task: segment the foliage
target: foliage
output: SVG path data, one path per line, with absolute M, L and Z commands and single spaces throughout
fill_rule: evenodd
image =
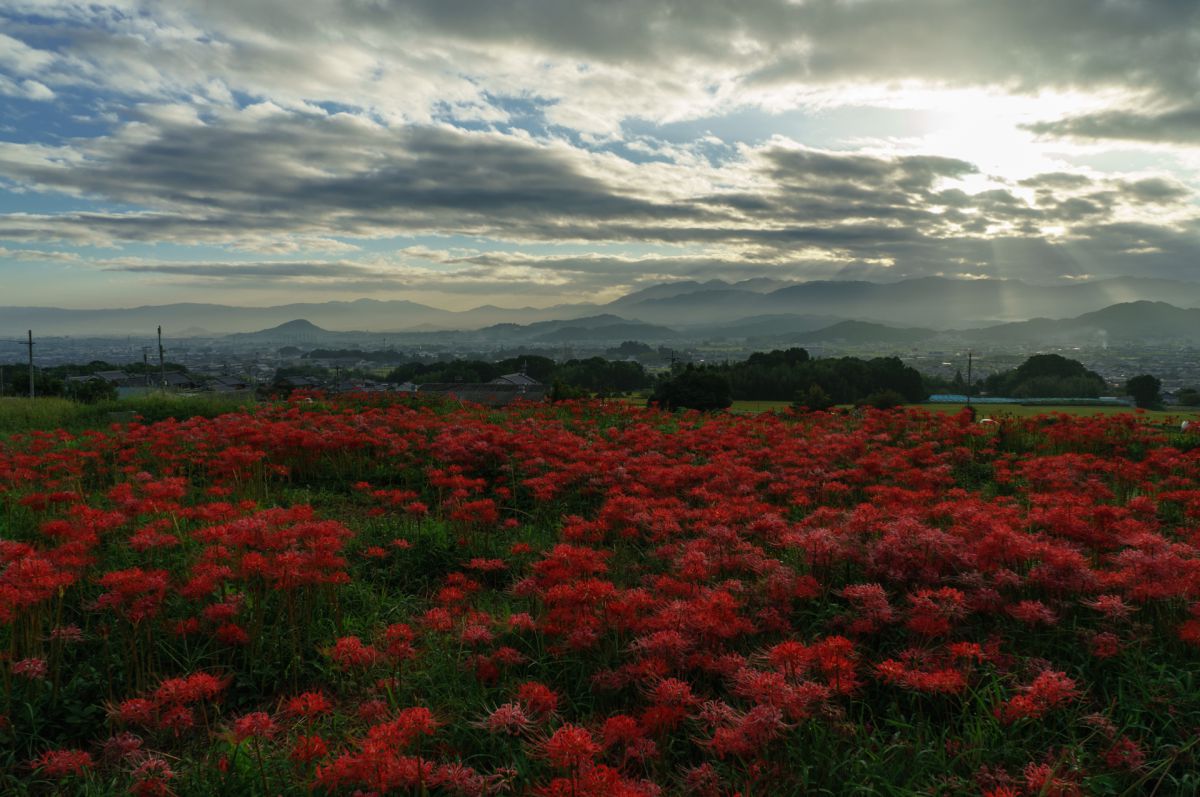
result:
M 625 392 L 650 386 L 651 381 L 642 365 L 635 362 L 611 361 L 601 357 L 569 360 L 561 364 L 545 357 L 528 355 L 508 359 L 493 363 L 477 360 L 457 360 L 431 363 L 413 362 L 395 368 L 385 377 L 386 381 L 397 383 L 407 381 L 418 383 L 457 382 L 487 382 L 505 374 L 520 372 L 544 384 L 553 384 L 556 380 L 566 386 L 592 392 Z
M 557 402 L 584 399 L 589 397 L 588 391 L 581 388 L 569 385 L 560 380 L 556 379 L 552 384 L 549 396 L 550 402 Z
M 623 357 L 654 354 L 655 350 L 653 347 L 646 343 L 638 341 L 624 341 L 616 347 L 608 350 L 608 353 L 614 356 Z
M 1161 380 L 1149 374 L 1144 374 L 1132 377 L 1126 381 L 1124 388 L 1126 394 L 1132 397 L 1139 408 L 1151 408 L 1161 404 Z
M 1200 406 L 1200 390 L 1193 388 L 1185 388 L 1178 391 L 1176 395 L 1178 401 L 1181 406 L 1194 407 Z
M 116 398 L 116 390 L 109 384 L 100 380 L 89 380 L 85 382 L 69 382 L 68 377 L 88 376 L 103 371 L 117 371 L 132 376 L 149 373 L 152 378 L 160 372 L 160 367 L 157 363 L 150 365 L 139 362 L 116 365 L 98 360 L 83 364 L 67 364 L 43 367 L 34 365 L 35 396 L 63 396 L 90 403 Z M 27 363 L 1 365 L 3 389 L 0 395 L 11 396 L 28 396 L 29 368 Z M 166 370 L 187 373 L 187 369 L 181 364 L 166 362 Z
M 799 410 L 822 411 L 834 406 L 834 401 L 819 384 L 812 384 L 806 389 L 798 392 L 792 404 L 793 408 Z
M 909 402 L 920 402 L 928 396 L 921 374 L 894 357 L 873 358 L 869 360 L 852 357 L 810 359 L 805 349 L 794 348 L 753 354 L 744 362 L 718 366 L 729 377 L 733 398 L 739 400 L 793 400 L 796 395 L 817 386 L 836 403 L 852 403 L 860 401 L 870 394 L 885 390 L 896 391 Z
M 985 391 L 993 395 L 1027 398 L 1059 397 L 1066 398 L 1097 398 L 1106 390 L 1106 383 L 1100 375 L 1087 369 L 1081 362 L 1055 354 L 1040 354 L 1032 356 L 1016 369 L 992 374 L 984 380 Z
M 885 389 L 870 394 L 863 399 L 861 403 L 866 406 L 882 410 L 892 409 L 901 406 L 905 403 L 905 397 L 895 390 Z
M 729 381 L 725 374 L 714 368 L 698 367 L 690 364 L 659 382 L 649 402 L 668 410 L 687 409 L 706 411 L 725 409 L 732 404 Z

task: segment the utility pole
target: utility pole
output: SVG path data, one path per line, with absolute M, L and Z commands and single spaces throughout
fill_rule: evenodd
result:
M 160 324 L 157 328 L 158 344 L 158 350 L 160 370 L 160 387 L 165 391 L 166 387 L 165 370 L 164 349 L 162 343 L 162 329 Z
M 33 346 L 35 345 L 32 336 L 32 330 L 27 330 L 27 340 L 17 340 L 4 341 L 28 347 L 29 398 L 35 398 L 35 385 L 33 355 Z M 3 394 L 3 371 L 0 367 L 0 394 Z
M 971 406 L 972 382 L 972 374 L 973 352 L 970 348 L 968 351 L 967 387 L 967 406 Z
M 150 348 L 149 346 L 142 346 L 144 373 L 144 386 L 148 389 L 150 386 L 150 380 L 148 360 L 148 352 Z

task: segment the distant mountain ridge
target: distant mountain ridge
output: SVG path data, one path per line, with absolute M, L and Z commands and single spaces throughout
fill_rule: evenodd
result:
M 1037 318 L 1026 321 L 995 326 L 966 333 L 966 337 L 997 343 L 1040 341 L 1052 343 L 1096 344 L 1163 341 L 1200 343 L 1200 309 L 1180 308 L 1166 302 L 1136 301 L 1117 304 L 1072 318 L 1062 319 Z
M 659 331 L 641 330 L 662 340 L 672 330 L 730 335 L 740 325 L 751 337 L 754 325 L 815 329 L 821 326 L 802 319 L 822 319 L 830 323 L 851 320 L 901 327 L 941 330 L 1028 321 L 1039 318 L 1071 318 L 1130 301 L 1166 302 L 1183 309 L 1200 307 L 1200 282 L 1126 277 L 1046 287 L 1005 280 L 960 280 L 932 277 L 885 283 L 825 280 L 795 283 L 762 278 L 731 283 L 718 280 L 668 282 L 638 290 L 603 305 L 588 303 L 565 304 L 544 308 L 504 308 L 484 306 L 464 311 L 450 311 L 403 300 L 362 300 L 249 307 L 194 303 L 93 310 L 34 307 L 0 307 L 0 336 L 17 336 L 29 328 L 42 335 L 125 335 L 151 331 L 161 323 L 167 336 L 179 336 L 178 330 L 211 330 L 214 336 L 260 331 L 302 318 L 331 335 L 343 331 L 398 333 L 483 330 L 498 324 L 528 325 L 544 322 L 574 322 L 584 330 L 606 325 L 583 320 L 610 315 L 627 324 L 649 324 Z
M 620 311 L 626 317 L 668 325 L 695 324 L 699 318 L 711 323 L 731 322 L 759 315 L 822 315 L 894 325 L 949 329 L 960 327 L 979 327 L 1040 317 L 1064 318 L 1095 311 L 1114 304 L 1140 300 L 1169 302 L 1182 307 L 1200 307 L 1200 283 L 1140 278 L 1123 278 L 1045 287 L 1009 280 L 961 280 L 933 277 L 886 283 L 858 281 L 813 281 L 790 285 L 765 293 L 708 285 L 698 291 L 681 284 L 682 291 L 666 296 L 661 290 L 651 297 L 622 305 Z
M 586 342 L 600 343 L 633 340 L 660 342 L 691 336 L 718 339 L 762 339 L 767 346 L 786 341 L 787 345 L 832 344 L 858 345 L 877 344 L 909 344 L 933 340 L 1014 343 L 1040 342 L 1090 344 L 1165 341 L 1200 343 L 1200 309 L 1185 309 L 1161 302 L 1142 301 L 1117 304 L 1069 319 L 1038 319 L 967 330 L 938 330 L 922 327 L 901 327 L 856 320 L 840 320 L 816 316 L 777 316 L 755 317 L 732 324 L 690 328 L 687 332 L 626 319 L 611 313 L 571 320 L 534 322 L 529 324 L 502 323 L 476 330 L 416 334 L 441 336 L 462 343 L 485 341 L 508 344 L 562 344 Z M 333 343 L 366 332 L 331 332 L 304 320 L 294 320 L 269 329 L 230 335 L 229 340 L 265 343 Z

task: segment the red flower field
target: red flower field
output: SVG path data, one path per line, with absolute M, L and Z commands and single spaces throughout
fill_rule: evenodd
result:
M 210 419 L 122 425 L 81 435 L 30 432 L 0 444 L 0 794 L 176 795 L 379 794 L 731 797 L 735 795 L 1179 795 L 1200 793 L 1200 438 L 1163 429 L 1134 416 L 1021 418 L 986 426 L 918 411 L 682 416 L 612 404 L 564 404 L 491 410 L 319 396 Z

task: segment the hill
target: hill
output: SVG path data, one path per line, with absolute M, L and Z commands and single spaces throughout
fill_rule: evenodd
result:
M 1162 341 L 1185 343 L 1200 343 L 1200 309 L 1184 309 L 1165 302 L 1138 301 L 1118 304 L 1071 318 L 1057 320 L 1041 318 L 1023 322 L 999 325 L 963 334 L 967 338 L 995 343 L 1034 341 L 1038 340 L 1089 345 L 1109 343 L 1128 343 Z

